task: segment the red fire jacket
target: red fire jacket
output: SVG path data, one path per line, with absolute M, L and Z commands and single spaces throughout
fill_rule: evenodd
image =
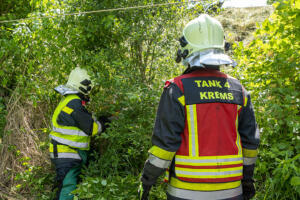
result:
M 245 101 L 242 85 L 237 80 L 217 71 L 212 72 L 206 71 L 199 71 L 196 73 L 191 73 L 177 77 L 173 81 L 180 89 L 184 95 L 180 97 L 182 105 L 185 106 L 185 126 L 181 135 L 182 141 L 180 147 L 177 151 L 175 157 L 175 171 L 176 177 L 183 181 L 194 182 L 228 182 L 242 179 L 242 170 L 243 160 L 241 142 L 237 129 L 238 123 L 238 116 Z
M 241 179 L 246 177 L 248 179 L 252 179 L 259 141 L 259 134 L 250 97 L 238 80 L 216 70 L 202 69 L 198 69 L 191 72 L 180 76 L 166 82 L 164 91 L 161 97 L 157 113 L 152 139 L 153 146 L 149 151 L 150 155 L 145 165 L 142 176 L 142 182 L 147 185 L 152 185 L 163 171 L 167 171 L 166 176 L 166 180 L 169 184 L 168 193 L 173 196 L 188 199 L 192 199 L 198 197 L 218 199 L 234 197 L 241 194 Z M 243 166 L 251 166 L 247 173 L 243 172 Z

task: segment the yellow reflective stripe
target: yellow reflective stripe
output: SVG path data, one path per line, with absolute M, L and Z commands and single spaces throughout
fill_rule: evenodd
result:
M 248 98 L 245 96 L 244 107 L 248 106 L 247 105 Z
M 62 138 L 66 140 L 77 142 L 84 143 L 89 143 L 90 137 L 86 136 L 71 135 L 67 135 L 60 133 L 52 131 L 50 134 L 51 135 Z
M 79 154 L 77 153 L 58 153 L 56 158 L 69 158 L 81 160 L 81 158 Z M 53 158 L 55 158 L 54 153 L 50 153 L 50 157 Z
M 66 106 L 64 107 L 63 107 L 62 111 L 63 111 L 68 114 L 70 115 L 74 110 L 73 109 Z
M 242 155 L 242 150 L 240 136 L 238 132 L 237 133 L 237 141 L 236 141 L 238 149 L 238 154 L 241 155 Z
M 63 98 L 56 108 L 53 115 L 52 120 L 53 131 L 50 134 L 50 138 L 51 138 L 61 143 L 68 145 L 72 147 L 81 149 L 85 150 L 89 149 L 89 147 L 90 137 L 83 132 L 83 131 L 76 127 L 72 126 L 64 126 L 60 125 L 57 123 L 57 119 L 60 113 L 63 109 L 65 107 L 66 107 L 69 102 L 75 99 L 81 99 L 76 95 L 67 95 L 67 96 Z M 67 110 L 68 113 L 71 110 Z
M 230 165 L 239 164 L 243 163 L 243 160 L 238 160 L 240 161 L 235 161 L 221 162 L 215 163 L 211 162 L 205 163 L 206 162 L 202 163 L 191 163 L 176 161 L 176 164 L 182 165 L 197 166 L 213 166 L 226 165 Z
M 239 167 L 226 168 L 216 169 L 193 169 L 189 168 L 175 167 L 175 172 L 177 177 L 197 178 L 225 178 L 232 177 L 241 176 L 243 171 L 243 167 L 241 166 Z
M 189 154 L 191 157 L 192 153 L 191 153 L 192 151 L 192 145 L 193 145 L 191 141 L 192 141 L 191 136 L 192 136 L 191 132 L 192 133 L 191 121 L 190 112 L 190 105 L 187 105 L 186 108 L 187 112 L 186 110 L 187 118 L 188 129 L 189 135 Z
M 167 151 L 159 147 L 154 145 L 154 146 L 151 147 L 149 151 L 149 153 L 150 153 L 155 156 L 162 159 L 167 160 L 172 160 L 176 152 L 173 152 Z
M 77 151 L 65 145 L 57 145 L 57 150 L 59 154 L 59 152 L 66 153 L 77 153 Z M 52 152 L 50 153 L 54 152 L 53 148 L 53 144 L 50 144 L 49 148 L 49 152 Z
M 195 138 L 194 144 L 195 146 L 195 153 L 196 155 L 194 156 L 198 156 L 199 154 L 198 134 L 198 125 L 197 118 L 196 105 L 193 105 L 194 122 Z
M 238 155 L 218 156 L 210 156 L 192 157 L 182 156 L 176 155 L 175 158 L 175 164 L 179 165 L 198 166 L 213 166 L 226 165 L 241 164 L 243 163 L 243 159 L 242 155 Z
M 241 181 L 228 182 L 224 183 L 193 183 L 180 181 L 179 179 L 175 178 L 172 177 L 170 181 L 170 185 L 174 187 L 183 189 L 201 191 L 208 191 L 223 190 L 235 188 L 240 186 L 241 185 Z
M 177 99 L 179 100 L 179 102 L 183 105 L 181 106 L 185 106 L 185 96 L 183 95 Z
M 242 151 L 241 142 L 240 136 L 238 130 L 238 116 L 239 106 L 237 106 L 236 123 L 235 121 L 236 125 L 236 132 L 237 136 L 236 143 L 238 150 L 238 154 L 241 155 L 242 155 Z
M 229 178 L 238 176 L 242 176 L 242 171 L 238 173 L 232 174 L 225 174 L 215 175 L 217 174 L 213 175 L 201 175 L 189 174 L 185 174 L 179 173 L 176 169 L 176 176 L 180 177 L 191 178 Z
M 54 127 L 62 129 L 74 130 L 83 132 L 84 131 L 80 131 L 82 130 L 78 128 L 73 126 L 63 126 L 56 123 L 57 124 L 52 124 L 53 126 Z
M 196 104 L 192 104 L 194 105 L 188 105 L 186 106 L 187 110 L 187 118 L 189 134 L 189 155 L 195 157 L 196 157 L 199 155 L 198 138 L 197 120 Z
M 238 108 L 238 112 L 242 107 L 243 106 L 238 105 L 237 104 Z
M 52 122 L 53 126 L 60 128 L 75 130 L 80 130 L 76 127 L 68 126 L 62 126 L 57 123 L 57 119 L 60 113 L 65 106 L 66 108 L 66 106 L 71 100 L 76 99 L 81 99 L 76 95 L 69 95 L 67 96 L 63 99 L 61 101 L 58 106 L 57 106 L 55 110 L 52 118 Z
M 235 158 L 240 158 L 243 156 L 239 155 L 233 155 L 217 156 L 207 156 L 193 157 L 178 155 L 176 155 L 176 158 L 182 159 L 195 160 L 201 160 L 216 159 L 220 159 Z
M 256 150 L 247 149 L 243 148 L 243 156 L 246 157 L 252 158 L 253 157 L 257 157 L 258 151 Z
M 165 171 L 164 181 L 167 182 L 169 182 L 169 171 Z
M 52 127 L 52 131 L 61 133 L 65 135 L 81 136 L 89 137 L 88 136 L 85 132 L 84 132 L 79 129 L 77 130 L 70 129 L 58 128 L 54 126 Z
M 88 142 L 84 141 L 86 142 L 81 142 L 68 140 L 61 137 L 55 136 L 53 132 L 50 132 L 52 133 L 48 136 L 51 138 L 55 140 L 60 143 L 65 144 L 71 147 L 76 148 L 83 150 L 89 150 L 89 146 L 90 138 L 88 138 Z
M 193 169 L 189 168 L 175 167 L 176 170 L 184 171 L 193 172 L 220 172 L 231 171 L 242 170 L 243 168 L 243 166 L 239 166 L 239 167 L 226 168 L 210 169 Z
M 94 135 L 98 133 L 98 124 L 95 122 L 93 122 L 93 128 L 92 135 Z

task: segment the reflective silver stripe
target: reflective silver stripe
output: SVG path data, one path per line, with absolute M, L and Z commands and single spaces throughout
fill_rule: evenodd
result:
M 255 139 L 259 139 L 260 137 L 260 131 L 258 125 L 257 126 L 255 133 Z
M 76 142 L 65 139 L 58 137 L 55 136 L 50 134 L 49 137 L 55 140 L 60 143 L 68 145 L 72 147 L 82 148 L 86 148 L 88 147 L 88 143 Z
M 243 164 L 246 165 L 251 165 L 256 163 L 256 161 L 257 157 L 250 158 L 246 157 L 244 157 L 243 160 Z
M 88 136 L 88 135 L 82 131 L 80 130 L 65 129 L 54 127 L 56 126 L 52 126 L 52 130 L 55 132 L 61 133 L 67 135 L 83 136 L 89 137 Z
M 171 161 L 161 159 L 151 154 L 150 155 L 148 159 L 151 164 L 159 168 L 161 168 L 165 169 L 169 167 L 171 163 Z
M 188 190 L 176 188 L 168 184 L 167 193 L 174 197 L 183 198 L 181 199 L 198 200 L 208 200 L 225 199 L 234 197 L 238 196 L 242 194 L 242 189 L 241 185 L 238 187 L 233 189 L 214 191 L 202 191 Z M 212 186 L 213 188 L 213 184 L 212 182 Z
M 70 158 L 77 159 L 81 160 L 81 156 L 80 158 L 79 154 L 75 153 L 58 153 L 57 155 L 59 156 L 56 158 Z M 54 158 L 54 153 L 50 153 L 50 157 L 53 158 Z
M 240 141 L 240 135 L 237 130 L 237 140 L 238 154 L 241 155 L 242 155 L 242 149 Z M 237 118 L 238 120 L 238 117 Z
M 241 174 L 242 172 L 242 170 L 225 171 L 215 172 L 201 172 L 191 171 L 187 171 L 177 170 L 175 167 L 175 171 L 177 175 L 187 175 L 200 176 L 213 175 L 217 176 L 220 175 L 220 176 L 224 175 L 237 174 Z
M 243 157 L 229 158 L 217 159 L 219 158 L 207 159 L 186 159 L 175 157 L 175 162 L 179 162 L 194 163 L 213 163 L 224 162 L 239 161 L 243 160 Z
M 97 132 L 98 134 L 102 132 L 102 126 L 100 122 L 98 121 L 96 121 L 96 122 L 98 126 L 98 131 Z
M 192 142 L 191 140 L 192 146 L 192 156 L 196 156 L 196 142 L 195 123 L 197 123 L 194 118 L 193 105 L 189 105 L 187 106 L 188 110 L 190 119 L 189 121 L 190 123 L 189 125 L 190 129 L 191 133 L 190 131 Z

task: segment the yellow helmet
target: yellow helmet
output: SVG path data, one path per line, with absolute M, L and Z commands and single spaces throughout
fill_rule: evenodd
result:
M 224 50 L 224 32 L 222 26 L 219 21 L 213 18 L 206 14 L 201 14 L 199 17 L 191 21 L 187 24 L 183 30 L 183 36 L 179 39 L 181 48 L 178 52 L 179 56 L 176 61 L 180 62 L 181 58 L 185 59 L 195 52 L 198 52 L 209 49 L 217 49 Z
M 93 86 L 92 80 L 91 79 L 86 70 L 79 67 L 77 67 L 73 70 L 72 70 L 69 76 L 66 86 L 75 90 L 82 94 L 87 95 L 89 94 Z

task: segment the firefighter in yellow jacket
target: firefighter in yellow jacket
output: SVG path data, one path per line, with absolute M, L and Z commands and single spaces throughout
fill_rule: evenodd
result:
M 259 134 L 249 93 L 245 89 L 238 80 L 220 71 L 220 65 L 233 65 L 234 63 L 224 52 L 224 33 L 221 25 L 216 19 L 204 14 L 188 23 L 183 30 L 183 36 L 179 39 L 181 47 L 178 51 L 176 62 L 182 61 L 188 67 L 182 75 L 166 82 L 159 104 L 152 139 L 153 146 L 149 151 L 150 155 L 146 162 L 142 173 L 139 199 L 147 200 L 151 188 L 162 173 L 166 172 L 165 180 L 168 184 L 167 193 L 167 200 L 184 200 L 249 199 L 253 197 L 255 193 L 253 175 L 259 141 Z
M 89 100 L 89 94 L 92 88 L 92 81 L 86 70 L 77 67 L 70 73 L 68 81 L 66 85 L 61 85 L 55 88 L 56 91 L 60 93 L 63 97 L 54 112 L 52 119 L 52 130 L 49 136 L 51 141 L 50 148 L 50 157 L 56 168 L 56 186 L 58 189 L 56 197 L 57 200 L 72 200 L 73 196 L 71 193 L 76 187 L 78 175 L 80 174 L 81 167 L 87 162 L 87 152 L 89 148 L 91 137 L 96 134 L 102 132 L 103 126 L 104 124 L 94 119 L 84 106 Z

